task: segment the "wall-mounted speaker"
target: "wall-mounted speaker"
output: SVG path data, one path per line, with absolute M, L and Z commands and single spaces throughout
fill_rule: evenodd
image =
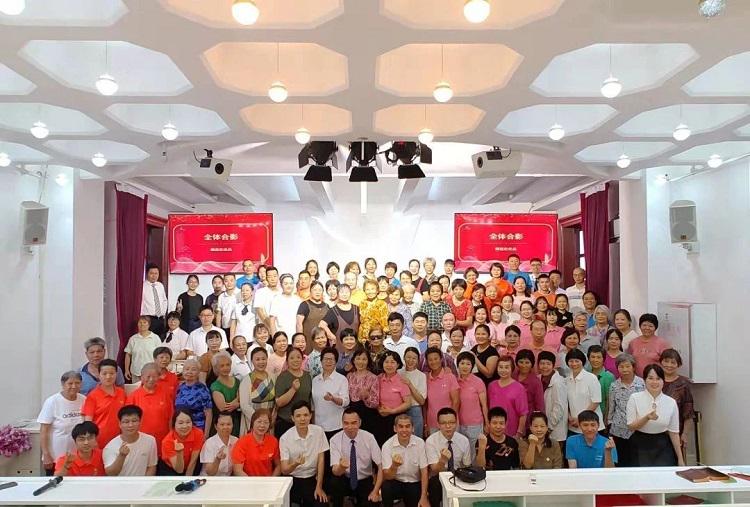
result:
M 35 201 L 24 201 L 21 203 L 22 215 L 22 240 L 23 246 L 33 246 L 46 244 L 48 222 L 49 208 Z
M 669 209 L 671 243 L 694 243 L 698 241 L 697 228 L 697 219 L 696 206 L 695 202 L 687 200 L 679 200 L 672 203 Z

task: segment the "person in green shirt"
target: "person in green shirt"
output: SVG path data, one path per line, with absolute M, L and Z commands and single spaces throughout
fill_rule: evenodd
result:
M 615 380 L 615 376 L 604 368 L 604 353 L 603 348 L 599 345 L 591 345 L 588 350 L 588 360 L 592 373 L 597 376 L 602 390 L 602 400 L 600 404 L 602 414 L 607 414 L 607 409 L 608 397 L 610 386 Z

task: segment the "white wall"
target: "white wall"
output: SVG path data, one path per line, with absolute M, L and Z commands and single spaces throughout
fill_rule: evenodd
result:
M 627 277 L 628 294 L 623 293 L 623 300 L 636 306 L 645 289 L 648 309 L 654 312 L 659 301 L 711 302 L 717 305 L 718 362 L 719 366 L 717 385 L 695 385 L 696 408 L 703 413 L 703 461 L 708 463 L 745 464 L 750 453 L 750 438 L 728 436 L 737 434 L 737 425 L 750 419 L 750 406 L 747 393 L 747 331 L 750 327 L 750 315 L 745 308 L 750 281 L 750 273 L 747 269 L 750 247 L 750 166 L 746 160 L 708 173 L 661 184 L 656 181 L 656 173 L 646 173 L 645 190 L 647 206 L 645 232 L 642 225 L 631 229 L 638 233 L 630 250 L 632 265 L 622 269 L 623 282 Z M 670 243 L 668 205 L 679 198 L 696 201 L 700 249 L 700 254 L 688 255 L 683 248 Z M 641 190 L 634 182 L 621 200 L 622 216 L 636 217 L 642 202 Z M 640 239 L 648 246 L 645 255 L 641 246 L 637 244 Z

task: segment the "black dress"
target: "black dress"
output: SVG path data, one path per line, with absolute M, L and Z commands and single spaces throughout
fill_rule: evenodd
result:
M 198 294 L 191 296 L 186 292 L 179 295 L 178 300 L 182 305 L 182 308 L 180 322 L 180 328 L 189 333 L 201 326 L 198 315 L 203 304 L 203 295 Z

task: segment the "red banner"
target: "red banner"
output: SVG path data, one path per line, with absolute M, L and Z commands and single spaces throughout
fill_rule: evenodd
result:
M 171 273 L 187 273 L 206 274 L 236 272 L 242 272 L 242 262 L 246 259 L 251 259 L 258 264 L 271 264 L 273 260 L 273 215 L 269 213 L 246 213 L 242 214 L 169 214 L 169 265 Z
M 488 213 L 455 213 L 454 218 L 454 257 L 456 271 L 463 272 L 469 267 L 473 267 L 482 272 L 488 272 L 491 262 L 501 261 L 507 269 L 507 257 L 514 252 L 519 255 L 522 261 L 521 270 L 528 271 L 530 258 L 537 257 L 543 260 L 542 272 L 557 268 L 558 218 L 556 214 L 510 214 Z

